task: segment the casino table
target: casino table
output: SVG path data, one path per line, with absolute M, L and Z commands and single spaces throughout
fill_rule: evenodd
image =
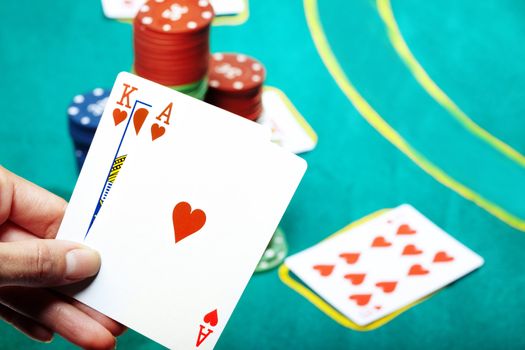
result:
M 525 258 L 525 2 L 514 0 L 417 1 L 413 0 L 293 1 L 251 0 L 248 19 L 242 23 L 219 23 L 212 29 L 211 44 L 213 51 L 243 52 L 262 60 L 268 71 L 267 83 L 282 90 L 316 131 L 319 141 L 315 150 L 302 155 L 310 166 L 280 225 L 287 239 L 292 254 L 311 246 L 350 223 L 381 209 L 409 203 L 486 260 L 481 268 L 376 329 L 364 333 L 340 325 L 281 281 L 276 270 L 253 275 L 218 344 L 216 349 L 421 349 L 525 349 Z M 0 165 L 68 199 L 78 177 L 68 131 L 65 110 L 74 95 L 98 87 L 110 87 L 118 72 L 129 70 L 132 64 L 131 25 L 103 18 L 99 1 L 4 1 L 0 7 L 0 99 L 2 107 L 0 130 Z M 71 348 L 64 340 L 58 338 L 50 345 L 33 343 L 7 325 L 0 323 L 0 347 L 4 349 Z M 161 347 L 131 330 L 118 339 L 120 349 L 157 349 Z

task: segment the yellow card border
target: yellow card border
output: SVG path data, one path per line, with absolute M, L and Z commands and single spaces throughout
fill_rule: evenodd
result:
M 356 331 L 367 332 L 378 328 L 386 324 L 404 312 L 433 296 L 438 292 L 433 293 L 386 316 L 365 326 L 358 325 L 339 312 L 310 289 L 303 284 L 292 277 L 288 268 L 283 263 L 278 270 L 278 275 L 281 281 L 287 286 L 305 298 L 325 314 L 342 326 Z M 324 239 L 322 241 L 332 238 L 349 230 L 365 223 L 392 209 L 386 208 L 370 214 L 348 225 Z
M 249 0 L 244 0 L 245 7 L 244 11 L 236 15 L 232 15 L 216 16 L 211 24 L 214 26 L 228 26 L 241 25 L 245 23 L 249 18 L 250 11 L 249 10 Z

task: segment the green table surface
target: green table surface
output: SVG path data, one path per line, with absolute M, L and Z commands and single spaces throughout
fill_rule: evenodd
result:
M 299 1 L 252 0 L 249 20 L 242 25 L 213 27 L 211 42 L 213 51 L 240 51 L 261 59 L 268 71 L 267 83 L 283 90 L 320 136 L 317 148 L 304 156 L 310 167 L 281 224 L 288 237 L 291 254 L 305 249 L 349 223 L 379 209 L 410 203 L 485 259 L 485 266 L 374 331 L 358 332 L 340 326 L 280 281 L 276 271 L 253 276 L 217 345 L 217 349 L 429 349 L 508 349 L 525 347 L 525 258 L 525 163 L 525 2 L 516 0 L 448 1 L 391 0 L 393 14 L 407 47 L 428 76 L 473 121 L 490 135 L 484 138 L 464 125 L 424 89 L 395 47 L 374 0 L 303 2 Z M 0 2 L 0 164 L 67 199 L 71 194 L 77 176 L 71 141 L 67 132 L 66 109 L 73 96 L 96 87 L 110 87 L 118 72 L 130 69 L 132 62 L 131 25 L 103 18 L 100 1 L 20 1 Z M 71 347 L 59 337 L 50 345 L 33 343 L 7 325 L 0 322 L 0 349 L 63 349 Z M 119 339 L 120 349 L 157 349 L 161 347 L 131 330 Z M 494 146 L 495 138 L 514 151 L 514 157 Z M 334 63 L 342 71 L 333 75 Z

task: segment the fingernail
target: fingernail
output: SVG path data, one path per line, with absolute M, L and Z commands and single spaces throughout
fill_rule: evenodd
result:
M 51 343 L 53 339 L 53 333 L 45 328 L 40 326 L 37 326 L 32 328 L 30 336 L 34 339 L 43 343 Z
M 100 267 L 100 258 L 99 254 L 95 251 L 87 248 L 80 248 L 69 251 L 66 255 L 66 265 L 65 278 L 71 280 L 78 280 L 87 278 L 95 275 L 99 271 Z
M 49 344 L 53 342 L 54 338 L 53 334 L 51 334 L 46 337 L 48 338 L 40 338 L 40 342 L 47 344 Z

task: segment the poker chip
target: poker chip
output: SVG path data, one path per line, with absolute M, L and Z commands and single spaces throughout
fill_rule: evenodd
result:
M 101 88 L 97 88 L 87 93 L 76 95 L 73 99 L 67 110 L 68 117 L 70 123 L 80 128 L 84 128 L 94 130 L 97 128 L 100 118 L 103 113 L 107 99 L 109 95 L 109 91 Z
M 207 79 L 204 79 L 198 83 L 195 87 L 189 90 L 182 90 L 175 88 L 178 91 L 200 100 L 204 100 L 205 95 L 207 90 L 208 83 Z
M 199 88 L 208 71 L 209 57 L 209 35 L 210 27 L 214 14 L 211 4 L 206 0 L 150 0 L 142 6 L 133 22 L 134 62 L 134 70 L 139 76 L 189 94 L 195 90 L 185 90 L 184 86 L 193 85 Z
M 284 233 L 281 228 L 277 228 L 261 259 L 256 267 L 255 272 L 263 272 L 268 271 L 275 268 L 281 264 L 287 256 L 288 252 L 288 246 L 285 238 Z
M 207 90 L 208 85 L 208 81 L 206 75 L 204 78 L 198 81 L 188 84 L 184 85 L 172 86 L 166 86 L 172 89 L 180 92 L 200 100 L 204 100 L 205 94 Z M 135 74 L 138 74 L 133 66 L 131 72 Z
M 110 91 L 106 89 L 96 88 L 92 91 L 74 96 L 67 110 L 69 132 L 73 142 L 75 150 L 75 156 L 79 170 L 80 170 L 99 123 L 105 107 Z
M 67 110 L 69 130 L 72 138 L 76 144 L 89 145 L 93 137 L 102 115 L 109 95 L 109 90 L 98 88 L 84 94 L 75 95 Z
M 85 161 L 89 148 L 75 148 L 75 152 L 74 153 L 77 165 L 77 168 L 80 173 L 80 171 Z
M 208 76 L 208 89 L 205 100 L 209 103 L 251 120 L 256 120 L 262 112 L 262 89 L 265 78 L 265 68 L 260 62 L 253 58 L 243 54 L 227 53 L 214 53 L 210 58 Z

